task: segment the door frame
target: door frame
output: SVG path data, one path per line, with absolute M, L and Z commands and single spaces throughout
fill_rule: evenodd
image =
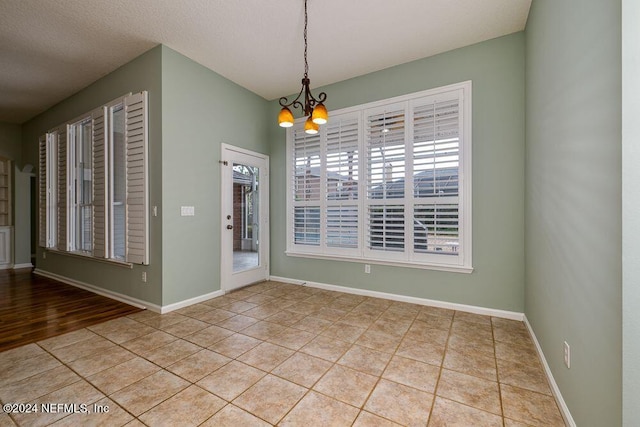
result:
M 220 277 L 221 289 L 226 293 L 243 286 L 268 279 L 270 274 L 269 253 L 270 246 L 269 213 L 269 156 L 267 155 L 228 144 L 221 143 L 221 182 L 220 201 L 221 259 Z M 230 222 L 226 217 L 231 214 L 233 222 L 233 179 L 232 168 L 234 162 L 238 163 L 247 162 L 247 156 L 257 160 L 255 165 L 260 168 L 259 203 L 259 221 L 259 244 L 258 248 L 259 264 L 257 268 L 251 269 L 236 273 L 233 272 L 233 231 L 226 229 Z M 264 163 L 264 167 L 260 163 Z

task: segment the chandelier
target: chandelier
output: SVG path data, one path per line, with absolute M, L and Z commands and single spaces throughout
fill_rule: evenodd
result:
M 326 108 L 323 103 L 326 101 L 326 93 L 323 92 L 319 94 L 317 99 L 313 96 L 309 87 L 310 81 L 308 77 L 307 46 L 307 0 L 304 0 L 304 76 L 302 79 L 302 87 L 298 95 L 293 101 L 289 103 L 287 97 L 280 97 L 279 104 L 283 107 L 278 116 L 278 122 L 281 127 L 291 127 L 294 123 L 294 117 L 289 107 L 300 108 L 307 117 L 304 128 L 306 133 L 311 134 L 317 134 L 319 130 L 319 125 L 327 123 L 328 115 Z M 304 95 L 304 99 L 300 98 Z

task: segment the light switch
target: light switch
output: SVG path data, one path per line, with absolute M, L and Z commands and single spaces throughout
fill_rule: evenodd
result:
M 181 206 L 181 216 L 195 216 L 195 207 L 193 206 Z

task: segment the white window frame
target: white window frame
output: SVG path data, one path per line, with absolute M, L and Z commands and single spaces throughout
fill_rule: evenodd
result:
M 106 149 L 107 163 L 106 179 L 108 183 L 107 200 L 107 234 L 108 238 L 107 253 L 107 258 L 119 261 L 124 261 L 126 257 L 126 243 L 125 244 L 125 254 L 121 257 L 115 255 L 115 226 L 114 222 L 115 214 L 115 207 L 114 195 L 115 181 L 114 162 L 115 158 L 114 149 L 115 144 L 114 137 L 115 132 L 113 114 L 117 111 L 122 111 L 124 121 L 125 115 L 124 96 L 107 104 L 107 129 L 108 129 L 106 141 L 107 147 Z M 126 219 L 125 217 L 125 227 L 123 231 L 123 236 L 118 236 L 126 242 Z M 125 166 L 124 177 L 126 183 L 126 166 Z M 126 193 L 125 198 L 122 204 L 126 206 Z M 125 165 L 126 165 L 126 145 L 125 147 Z
M 285 252 L 288 256 L 339 260 L 375 264 L 399 266 L 465 273 L 472 273 L 472 138 L 472 81 L 460 83 L 333 111 L 329 122 L 355 116 L 359 117 L 358 135 L 359 139 L 358 158 L 358 223 L 359 239 L 357 248 L 333 248 L 327 246 L 324 237 L 326 230 L 326 210 L 327 206 L 326 179 L 326 134 L 329 124 L 321 126 L 320 133 L 321 188 L 319 201 L 315 202 L 296 203 L 294 197 L 293 134 L 304 122 L 305 118 L 298 119 L 292 128 L 287 129 L 286 153 L 287 159 L 287 247 Z M 459 192 L 457 197 L 459 221 L 458 250 L 457 255 L 443 255 L 431 253 L 419 253 L 413 250 L 413 222 L 407 226 L 406 218 L 413 218 L 413 206 L 427 204 L 421 199 L 415 198 L 408 179 L 405 179 L 405 198 L 378 200 L 367 200 L 366 187 L 367 166 L 365 132 L 366 115 L 394 104 L 401 105 L 405 112 L 406 123 L 412 123 L 414 106 L 424 98 L 443 96 L 450 96 L 450 92 L 457 92 L 461 103 L 459 108 L 460 122 L 459 136 L 458 183 Z M 402 252 L 382 251 L 367 249 L 367 206 L 379 203 L 393 205 L 403 205 L 405 209 L 405 244 Z M 319 246 L 295 244 L 294 227 L 294 206 L 318 205 L 321 212 Z M 413 125 L 405 126 L 405 177 L 412 173 Z
M 45 139 L 46 149 L 45 147 L 46 176 L 46 248 L 55 248 L 57 245 L 57 189 L 58 182 L 57 178 L 58 170 L 58 146 L 57 142 L 58 134 L 58 130 L 45 135 Z
M 74 120 L 54 128 L 39 138 L 40 174 L 40 246 L 51 251 L 130 267 L 134 264 L 149 265 L 149 234 L 148 107 L 148 95 L 146 91 L 133 94 L 129 93 Z M 91 156 L 91 201 L 85 205 L 91 205 L 91 251 L 83 251 L 76 248 L 76 195 L 77 189 L 75 183 L 78 173 L 76 162 L 76 126 L 91 120 L 90 144 Z M 125 223 L 124 232 L 125 252 L 124 257 L 115 257 L 113 249 L 113 176 L 113 126 L 111 112 L 122 105 L 124 120 L 124 172 L 125 192 L 123 204 L 125 208 Z

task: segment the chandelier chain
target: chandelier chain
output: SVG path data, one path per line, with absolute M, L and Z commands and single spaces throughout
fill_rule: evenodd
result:
M 307 51 L 307 20 L 308 22 L 307 13 L 307 0 L 305 0 L 304 5 L 304 34 L 303 32 L 304 38 L 304 59 L 305 69 L 304 74 L 305 78 L 308 78 L 308 72 Z

